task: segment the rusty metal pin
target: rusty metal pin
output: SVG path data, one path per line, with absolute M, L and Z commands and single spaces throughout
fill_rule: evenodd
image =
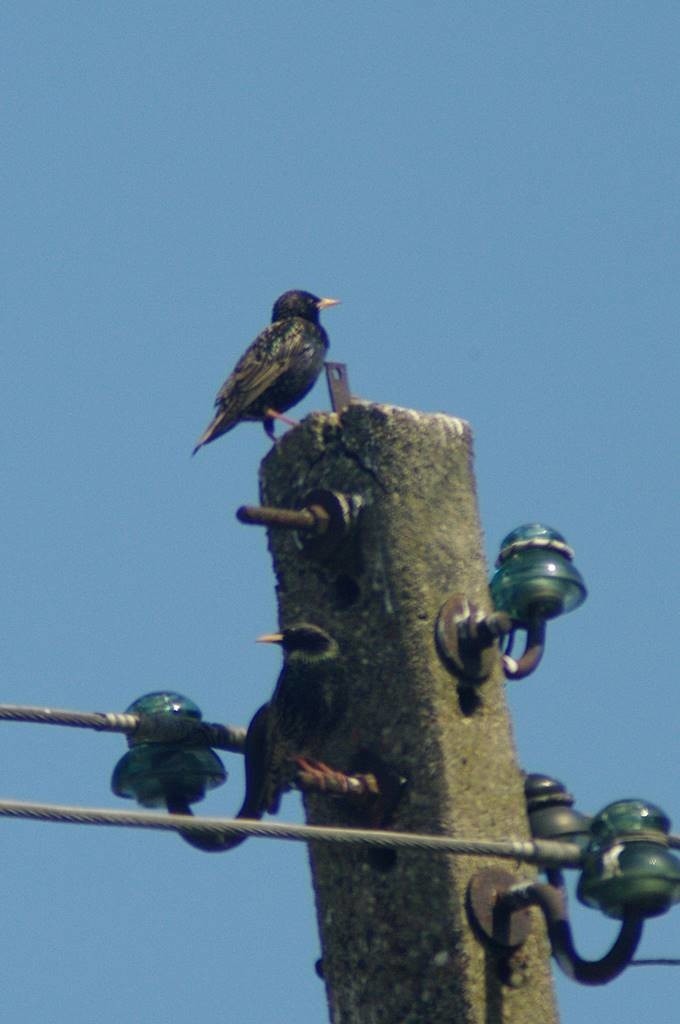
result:
M 236 512 L 237 519 L 242 523 L 288 529 L 297 532 L 296 540 L 303 552 L 313 557 L 324 558 L 332 554 L 355 527 L 363 506 L 363 499 L 358 495 L 347 495 L 326 489 L 314 489 L 305 496 L 301 509 L 294 509 L 253 506 L 242 506 Z
M 349 774 L 338 771 L 321 772 L 310 770 L 298 769 L 294 779 L 294 787 L 305 792 L 313 792 L 348 798 L 369 803 L 381 795 L 379 783 L 375 776 L 371 773 L 357 774 Z
M 273 526 L 297 530 L 313 531 L 318 534 L 324 533 L 328 525 L 329 515 L 319 504 L 295 510 L 262 506 L 241 506 L 236 513 L 237 519 L 243 524 Z

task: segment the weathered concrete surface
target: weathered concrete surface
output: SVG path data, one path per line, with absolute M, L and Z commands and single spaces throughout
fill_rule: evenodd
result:
M 313 414 L 281 440 L 263 462 L 260 487 L 263 504 L 296 508 L 310 489 L 320 487 L 362 495 L 365 505 L 355 540 L 330 561 L 322 562 L 302 555 L 292 533 L 269 530 L 282 626 L 304 619 L 325 627 L 337 638 L 346 661 L 346 711 L 319 758 L 342 770 L 356 767 L 358 752 L 370 750 L 409 780 L 391 823 L 394 829 L 490 839 L 525 838 L 527 834 L 521 778 L 515 756 L 500 664 L 482 688 L 476 708 L 460 702 L 456 679 L 441 662 L 434 643 L 434 626 L 439 608 L 450 592 L 462 591 L 486 609 L 489 603 L 473 473 L 470 427 L 461 420 L 388 406 L 356 403 L 340 414 Z M 547 947 L 540 918 L 535 916 L 532 936 L 508 963 L 487 950 L 473 934 L 464 907 L 469 876 L 490 863 L 484 859 L 401 851 L 391 871 L 376 869 L 365 850 L 318 846 L 310 850 L 328 994 L 333 1024 L 550 1024 L 556 1020 Z M 316 797 L 306 800 L 308 822 L 323 824 L 357 823 L 350 810 L 337 800 Z M 516 869 L 517 877 L 533 871 Z

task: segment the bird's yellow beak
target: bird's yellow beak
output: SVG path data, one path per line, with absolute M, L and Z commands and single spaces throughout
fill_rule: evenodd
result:
M 256 642 L 261 643 L 281 643 L 283 640 L 283 633 L 274 633 L 272 634 L 267 634 L 259 636 L 256 640 Z
M 341 300 L 333 298 L 322 298 L 317 302 L 317 307 L 320 311 L 327 308 L 340 304 Z

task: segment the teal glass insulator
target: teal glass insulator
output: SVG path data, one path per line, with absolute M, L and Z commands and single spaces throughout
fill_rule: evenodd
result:
M 127 713 L 149 716 L 171 717 L 179 719 L 184 718 L 199 722 L 202 718 L 202 713 L 199 707 L 189 698 L 184 695 L 174 691 L 155 691 L 144 695 L 132 702 L 126 710 Z M 131 747 L 150 742 L 148 735 L 144 730 L 137 735 L 133 733 L 128 736 L 128 743 Z
M 504 611 L 522 627 L 537 619 L 550 619 L 577 608 L 586 599 L 587 591 L 581 575 L 572 563 L 573 552 L 559 532 L 542 524 L 536 523 L 521 526 L 509 533 L 502 542 L 496 570 L 490 582 L 491 593 L 496 611 Z
M 136 699 L 126 708 L 127 713 L 140 714 L 161 714 L 184 715 L 200 720 L 203 716 L 200 708 L 189 698 L 179 693 L 172 691 L 154 691 Z
M 128 740 L 131 749 L 121 758 L 115 767 L 111 782 L 112 791 L 118 796 L 135 799 L 144 807 L 161 807 L 167 805 L 168 799 L 184 801 L 189 804 L 200 801 L 208 790 L 224 783 L 227 774 L 221 761 L 212 749 L 196 740 L 194 728 L 191 738 L 185 743 L 150 739 L 147 732 L 142 732 L 139 740 L 132 734 Z M 173 691 L 156 691 L 138 698 L 127 709 L 128 713 L 149 716 L 170 716 L 201 721 L 202 714 L 198 706 L 186 696 Z
M 190 804 L 202 800 L 207 790 L 217 787 L 226 781 L 226 772 L 220 758 L 209 748 L 187 748 L 180 745 L 159 743 L 145 743 L 131 748 L 119 761 L 115 767 L 111 782 L 112 789 L 116 796 L 135 799 L 144 807 L 165 807 L 169 798 L 175 799 L 180 798 Z
M 578 899 L 614 918 L 633 916 L 644 918 L 662 914 L 680 899 L 680 861 L 668 848 L 669 819 L 659 807 L 641 800 L 631 799 L 609 804 L 591 822 L 591 841 L 587 849 L 583 871 L 577 889 Z

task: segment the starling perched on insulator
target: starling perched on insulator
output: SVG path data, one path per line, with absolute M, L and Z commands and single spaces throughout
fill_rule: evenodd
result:
M 272 311 L 272 323 L 261 332 L 245 352 L 217 394 L 215 416 L 197 442 L 192 454 L 243 421 L 261 420 L 269 437 L 274 438 L 274 423 L 277 418 L 292 423 L 282 413 L 300 401 L 311 389 L 322 370 L 329 342 L 326 332 L 319 322 L 319 311 L 339 303 L 338 299 L 320 298 L 305 291 L 289 291 L 277 298 Z
M 245 747 L 246 777 L 246 795 L 238 817 L 261 817 L 264 812 L 275 813 L 278 809 L 281 795 L 291 785 L 298 768 L 320 774 L 332 771 L 313 758 L 320 741 L 332 730 L 341 712 L 342 677 L 338 645 L 331 635 L 317 626 L 301 622 L 278 633 L 259 637 L 260 642 L 280 643 L 284 652 L 284 664 L 271 699 L 254 716 L 249 727 Z

